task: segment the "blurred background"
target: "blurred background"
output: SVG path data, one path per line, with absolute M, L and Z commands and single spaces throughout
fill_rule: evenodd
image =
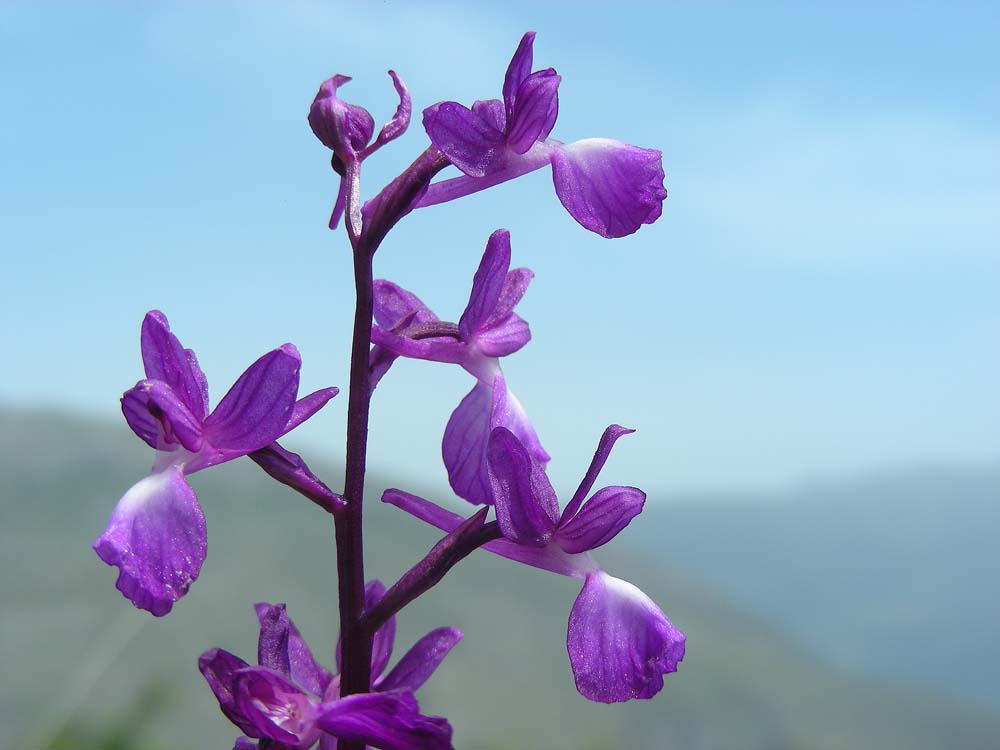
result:
M 655 700 L 616 706 L 591 705 L 575 692 L 565 650 L 565 625 L 578 583 L 478 554 L 401 616 L 398 655 L 429 628 L 448 623 L 467 636 L 420 695 L 422 708 L 453 720 L 457 748 L 983 748 L 1000 746 L 1000 557 L 995 540 L 1000 521 L 1000 345 L 1000 10 L 994 3 L 532 3 L 366 2 L 68 3 L 0 2 L 0 341 L 5 358 L 0 383 L 0 749 L 141 749 L 230 747 L 234 734 L 194 666 L 199 653 L 216 645 L 250 658 L 255 652 L 254 601 L 283 601 L 322 660 L 337 636 L 332 526 L 245 460 L 193 477 L 210 525 L 209 559 L 187 598 L 162 621 L 135 610 L 113 588 L 115 575 L 89 549 L 121 494 L 146 471 L 152 456 L 121 420 L 117 398 L 142 375 L 137 332 L 145 310 L 163 309 L 183 343 L 197 351 L 216 401 L 255 357 L 289 339 L 303 352 L 302 391 L 346 383 L 353 288 L 346 237 L 325 227 L 338 183 L 304 118 L 320 82 L 336 72 L 355 77 L 341 93 L 384 122 L 396 107 L 387 67 L 407 80 L 416 112 L 410 132 L 365 165 L 363 190 L 369 197 L 425 147 L 419 110 L 437 101 L 499 97 L 506 64 L 524 30 L 536 30 L 535 69 L 552 66 L 563 76 L 555 138 L 608 137 L 663 150 L 669 194 L 661 221 L 614 242 L 583 231 L 559 205 L 547 169 L 455 203 L 416 211 L 389 237 L 376 258 L 376 273 L 416 292 L 445 320 L 459 316 L 487 236 L 500 225 L 511 230 L 515 263 L 537 274 L 518 311 L 532 324 L 533 342 L 503 366 L 553 459 L 549 472 L 562 496 L 572 493 L 606 424 L 618 421 L 639 431 L 620 443 L 601 481 L 643 487 L 650 497 L 643 515 L 597 556 L 605 568 L 647 591 L 688 636 L 688 657 Z M 472 384 L 465 372 L 431 363 L 400 362 L 378 388 L 372 419 L 368 570 L 389 583 L 437 538 L 414 520 L 376 502 L 383 487 L 398 486 L 451 503 L 438 446 L 448 415 Z M 346 398 L 338 398 L 288 441 L 334 488 L 340 483 Z

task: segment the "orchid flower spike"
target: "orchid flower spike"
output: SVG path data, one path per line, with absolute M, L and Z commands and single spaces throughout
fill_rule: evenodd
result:
M 395 627 L 392 619 L 376 632 L 372 658 L 372 692 L 340 697 L 340 678 L 319 665 L 282 604 L 256 604 L 255 608 L 260 623 L 257 667 L 222 649 L 213 649 L 201 655 L 198 666 L 220 704 L 221 711 L 246 735 L 237 739 L 236 749 L 286 750 L 293 748 L 309 748 L 318 743 L 320 750 L 335 750 L 338 738 L 388 750 L 450 750 L 452 730 L 446 719 L 421 715 L 413 694 L 431 675 L 463 635 L 453 628 L 439 628 L 422 637 L 388 674 L 382 675 L 392 651 Z M 372 607 L 384 596 L 385 588 L 376 580 L 365 586 L 366 608 Z
M 533 274 L 529 269 L 510 269 L 511 250 L 509 232 L 501 229 L 491 235 L 473 282 L 468 303 L 457 324 L 440 321 L 415 295 L 388 281 L 375 281 L 375 325 L 372 331 L 373 348 L 370 360 L 373 387 L 398 356 L 457 364 L 476 378 L 476 384 L 453 412 L 446 427 L 442 443 L 442 452 L 450 483 L 456 494 L 472 503 L 492 503 L 493 499 L 486 464 L 486 451 L 490 430 L 502 426 L 517 434 L 538 462 L 545 464 L 549 459 L 520 403 L 507 386 L 499 362 L 500 358 L 519 350 L 531 339 L 528 324 L 512 311 L 526 291 Z
M 557 118 L 559 75 L 551 68 L 532 72 L 534 32 L 525 33 L 508 67 L 503 86 L 503 100 L 475 101 L 470 109 L 456 102 L 441 102 L 423 110 L 423 124 L 432 143 L 465 175 L 432 184 L 416 206 L 421 207 L 449 201 L 493 186 L 551 164 L 556 195 L 573 218 L 584 227 L 608 239 L 626 236 L 659 219 L 666 194 L 661 152 L 603 138 L 591 138 L 568 144 L 548 138 Z
M 587 553 L 613 539 L 642 509 L 646 495 L 636 487 L 606 486 L 587 498 L 617 438 L 633 431 L 613 424 L 604 432 L 590 467 L 572 499 L 560 514 L 558 500 L 543 468 L 517 436 L 502 426 L 494 429 L 489 437 L 488 460 L 498 524 L 505 538 L 485 543 L 484 548 L 512 560 L 586 581 L 570 613 L 566 645 L 578 691 L 588 699 L 608 703 L 650 698 L 663 688 L 663 674 L 674 672 L 685 653 L 685 636 L 642 591 L 631 584 L 606 574 Z M 381 499 L 449 533 L 466 519 L 426 500 L 392 488 Z
M 129 489 L 119 502 L 103 532 L 92 547 L 103 561 L 120 569 L 116 587 L 137 607 L 158 616 L 166 615 L 198 576 L 208 548 L 204 514 L 185 476 L 244 455 L 287 456 L 285 466 L 274 466 L 268 471 L 292 486 L 305 483 L 312 499 L 332 511 L 341 500 L 311 473 L 299 457 L 282 449 L 275 441 L 310 417 L 338 393 L 338 388 L 325 388 L 296 401 L 301 363 L 298 351 L 288 343 L 260 357 L 242 375 L 210 414 L 207 383 L 193 352 L 182 347 L 163 314 L 154 310 L 145 315 L 141 332 L 141 348 L 146 377 L 123 394 L 122 411 L 132 430 L 157 452 L 150 474 Z

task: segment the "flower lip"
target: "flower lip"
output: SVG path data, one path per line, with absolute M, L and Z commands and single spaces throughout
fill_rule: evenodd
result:
M 587 576 L 585 584 L 572 609 L 568 626 L 567 647 L 578 691 L 590 700 L 607 703 L 650 698 L 663 688 L 663 674 L 673 673 L 684 656 L 686 637 L 670 621 L 649 597 L 632 584 L 599 571 Z

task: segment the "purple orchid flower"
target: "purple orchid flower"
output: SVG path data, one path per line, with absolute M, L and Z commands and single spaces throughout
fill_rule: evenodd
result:
M 288 616 L 284 604 L 255 604 L 259 622 L 258 667 L 251 666 L 235 655 L 220 649 L 209 650 L 199 658 L 199 668 L 218 700 L 223 713 L 246 735 L 238 739 L 235 748 L 266 748 L 276 750 L 313 747 L 318 741 L 320 750 L 335 750 L 337 738 L 388 750 L 450 750 L 452 729 L 445 719 L 421 715 L 413 693 L 424 684 L 463 635 L 453 628 L 439 628 L 422 637 L 387 675 L 383 673 L 392 651 L 395 628 L 394 618 L 376 632 L 372 658 L 372 692 L 340 698 L 339 677 L 317 663 L 304 639 Z M 381 583 L 373 580 L 366 588 L 366 607 L 374 606 L 386 592 Z
M 618 438 L 633 431 L 613 424 L 604 432 L 592 462 L 576 493 L 560 514 L 557 498 L 542 466 L 512 432 L 502 427 L 494 428 L 489 439 L 488 460 L 498 523 L 505 538 L 485 543 L 484 548 L 509 559 L 586 581 L 569 615 L 567 648 L 578 692 L 590 700 L 609 703 L 652 697 L 663 688 L 663 674 L 674 672 L 684 655 L 685 637 L 644 593 L 629 583 L 603 572 L 587 552 L 611 541 L 642 509 L 646 494 L 634 487 L 613 486 L 600 489 L 585 501 Z M 393 488 L 385 492 L 382 499 L 449 533 L 465 519 L 426 500 Z
M 141 348 L 146 377 L 123 394 L 122 411 L 131 429 L 158 452 L 150 474 L 130 488 L 118 503 L 105 530 L 92 545 L 101 560 L 120 569 L 116 587 L 137 607 L 160 617 L 168 613 L 197 577 L 206 555 L 207 540 L 204 514 L 186 476 L 202 469 L 259 451 L 266 463 L 269 456 L 287 456 L 283 466 L 272 466 L 268 471 L 291 485 L 307 483 L 313 499 L 332 511 L 340 499 L 314 477 L 298 456 L 283 450 L 274 441 L 308 419 L 337 394 L 338 388 L 325 388 L 296 401 L 301 361 L 297 349 L 288 343 L 259 358 L 242 375 L 210 414 L 207 383 L 193 352 L 182 347 L 163 314 L 154 310 L 146 315 L 141 328 Z
M 551 164 L 556 193 L 566 210 L 584 227 L 608 239 L 625 236 L 659 219 L 666 194 L 661 152 L 602 138 L 585 139 L 568 145 L 548 137 L 557 119 L 559 77 L 552 68 L 532 72 L 534 32 L 525 33 L 508 67 L 503 86 L 503 100 L 476 101 L 470 109 L 456 102 L 441 102 L 424 110 L 423 124 L 432 142 L 465 176 L 434 183 L 416 205 L 422 207 L 444 202 L 493 186 Z
M 398 356 L 458 364 L 476 378 L 476 384 L 453 412 L 446 427 L 442 443 L 442 452 L 450 483 L 456 494 L 473 503 L 493 503 L 486 462 L 486 448 L 491 428 L 502 426 L 512 430 L 530 450 L 536 461 L 545 464 L 549 459 L 520 403 L 507 386 L 500 367 L 499 358 L 518 351 L 531 339 L 528 324 L 513 311 L 533 276 L 529 269 L 510 269 L 511 248 L 509 232 L 501 229 L 491 235 L 473 282 L 469 301 L 457 325 L 440 321 L 416 296 L 388 281 L 375 281 L 375 325 L 372 331 L 373 348 L 370 360 L 373 387 Z
M 308 119 L 311 128 L 318 139 L 334 153 L 333 167 L 342 178 L 329 224 L 330 229 L 335 229 L 344 211 L 347 166 L 358 163 L 387 143 L 397 138 L 407 130 L 411 119 L 412 109 L 411 99 L 405 84 L 391 69 L 389 73 L 399 97 L 399 103 L 393 116 L 383 127 L 374 141 L 370 143 L 374 130 L 374 120 L 370 113 L 362 107 L 344 102 L 337 94 L 338 88 L 351 80 L 349 76 L 335 75 L 322 84 L 310 108 Z

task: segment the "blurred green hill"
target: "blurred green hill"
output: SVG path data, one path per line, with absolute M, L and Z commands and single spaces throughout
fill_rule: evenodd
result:
M 672 498 L 670 503 L 651 504 L 632 535 L 644 551 L 678 569 L 695 574 L 731 601 L 769 622 L 781 626 L 832 663 L 850 672 L 927 687 L 1000 713 L 1000 546 L 996 541 L 1000 520 L 1000 464 L 991 466 L 927 466 L 807 484 L 774 498 L 721 498 L 706 495 Z
M 284 601 L 319 658 L 330 654 L 336 636 L 335 577 L 331 522 L 304 500 L 269 480 L 247 460 L 193 476 L 209 522 L 209 556 L 200 579 L 168 618 L 156 619 L 133 609 L 112 586 L 116 574 L 89 550 L 118 498 L 149 467 L 151 452 L 121 426 L 48 414 L 0 409 L 0 474 L 3 478 L 0 598 L 0 748 L 52 748 L 136 750 L 228 748 L 235 735 L 194 666 L 199 652 L 218 645 L 249 658 L 255 654 L 256 624 L 250 605 L 256 601 Z M 598 750 L 603 748 L 785 750 L 849 748 L 995 748 L 1000 722 L 991 712 L 945 699 L 931 689 L 910 689 L 829 666 L 790 629 L 730 590 L 770 553 L 756 547 L 711 566 L 704 559 L 722 554 L 723 536 L 657 507 L 599 554 L 604 567 L 636 583 L 655 599 L 689 637 L 688 657 L 655 700 L 616 706 L 592 705 L 575 692 L 565 650 L 565 622 L 580 584 L 483 553 L 475 555 L 401 616 L 397 656 L 428 628 L 446 624 L 464 629 L 466 638 L 419 695 L 424 711 L 447 715 L 456 728 L 456 747 Z M 385 483 L 373 475 L 368 510 L 367 572 L 388 582 L 431 546 L 437 534 L 400 512 L 373 501 Z M 821 577 L 837 577 L 846 563 L 811 554 L 805 544 L 792 568 L 808 567 Z M 864 641 L 865 618 L 846 608 L 838 622 L 846 637 Z M 923 651 L 949 649 L 953 640 L 939 632 L 927 632 Z M 723 529 L 747 523 L 716 506 Z M 765 569 L 777 579 L 801 574 L 777 565 Z M 864 569 L 863 561 L 851 560 L 851 570 Z M 719 543 L 702 548 L 699 538 Z

